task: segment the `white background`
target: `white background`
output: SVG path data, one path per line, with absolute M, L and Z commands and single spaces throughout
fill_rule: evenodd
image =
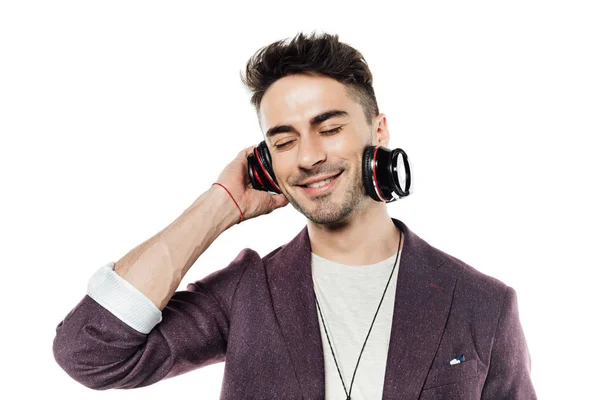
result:
M 600 14 L 594 1 L 560 1 L 328 2 L 253 1 L 248 3 L 125 1 L 55 1 L 51 2 L 5 1 L 0 6 L 0 132 L 2 296 L 2 391 L 16 398 L 64 396 L 68 398 L 161 399 L 171 395 L 218 399 L 224 364 L 216 364 L 139 390 L 95 392 L 75 382 L 55 363 L 51 349 L 56 326 L 85 294 L 88 278 L 103 264 L 114 261 L 170 223 L 215 181 L 223 167 L 243 148 L 264 140 L 239 74 L 254 51 L 274 41 L 314 30 L 340 34 L 340 39 L 361 51 L 372 69 L 380 110 L 387 114 L 391 135 L 390 147 L 405 149 L 413 166 L 414 194 L 388 206 L 389 215 L 399 219 L 430 244 L 511 285 L 518 293 L 520 315 L 532 357 L 532 377 L 540 399 L 587 399 L 596 396 L 600 354 L 598 347 L 598 223 L 598 137 L 600 133 Z M 305 225 L 305 218 L 290 205 L 265 216 L 245 222 L 223 233 L 188 272 L 179 288 L 229 264 L 245 246 L 264 254 L 293 238 Z

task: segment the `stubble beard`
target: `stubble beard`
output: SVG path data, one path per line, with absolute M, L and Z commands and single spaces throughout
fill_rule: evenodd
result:
M 328 225 L 334 225 L 343 224 L 346 219 L 355 211 L 363 208 L 364 204 L 368 199 L 362 180 L 361 174 L 355 169 L 349 187 L 338 187 L 322 196 L 312 198 L 300 193 L 298 197 L 302 196 L 304 205 L 299 202 L 292 195 L 287 198 L 294 208 L 315 224 Z M 347 173 L 352 171 L 347 170 L 339 177 L 348 180 Z M 333 197 L 340 197 L 341 193 L 341 202 L 333 201 Z M 338 182 L 337 186 L 344 182 Z

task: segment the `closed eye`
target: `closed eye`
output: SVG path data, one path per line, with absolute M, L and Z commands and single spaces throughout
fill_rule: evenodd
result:
M 339 132 L 342 130 L 343 126 L 341 126 L 330 130 L 324 131 L 323 131 L 320 133 L 327 134 L 334 134 Z M 277 149 L 285 148 L 284 147 L 293 142 L 294 141 L 289 141 L 282 144 L 275 145 L 273 146 Z
M 342 126 L 335 128 L 331 130 L 320 132 L 322 133 L 331 134 L 336 133 L 340 131 L 341 131 L 342 127 Z

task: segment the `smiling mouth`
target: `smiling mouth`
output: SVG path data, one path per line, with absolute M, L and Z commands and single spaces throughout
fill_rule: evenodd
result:
M 315 188 L 315 189 L 326 185 L 341 175 L 343 171 L 339 173 L 324 180 L 319 182 L 314 182 L 316 183 L 310 185 L 313 185 L 318 184 L 319 186 L 299 185 L 298 186 L 305 188 Z

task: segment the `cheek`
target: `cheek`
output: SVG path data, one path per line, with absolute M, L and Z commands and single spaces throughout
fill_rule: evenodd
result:
M 346 129 L 339 134 L 328 138 L 330 140 L 325 141 L 328 151 L 334 152 L 341 157 L 345 158 L 347 160 L 351 160 L 355 153 L 359 153 L 361 155 L 366 145 L 364 137 L 358 134 L 357 130 L 353 127 L 347 126 Z
M 337 136 L 333 136 L 324 141 L 324 150 L 333 155 L 343 155 L 348 149 L 348 144 L 349 146 L 348 140 L 338 135 Z
M 290 176 L 293 167 L 291 163 L 283 157 L 281 157 L 276 159 L 272 159 L 272 167 L 279 183 L 286 184 Z

